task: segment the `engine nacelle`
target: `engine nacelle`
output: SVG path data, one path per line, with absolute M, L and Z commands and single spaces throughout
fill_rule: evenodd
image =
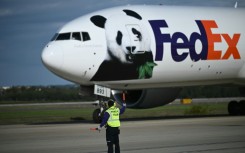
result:
M 140 109 L 151 108 L 165 105 L 175 100 L 181 90 L 181 88 L 159 88 L 155 89 L 151 89 L 135 90 L 128 90 L 126 93 L 126 103 L 128 108 L 136 108 Z M 112 93 L 113 96 L 118 103 L 121 104 L 123 103 L 123 91 L 113 90 Z

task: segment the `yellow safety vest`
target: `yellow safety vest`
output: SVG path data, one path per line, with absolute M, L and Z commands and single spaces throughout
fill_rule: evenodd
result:
M 106 112 L 108 112 L 110 116 L 107 122 L 107 124 L 111 127 L 120 127 L 120 122 L 119 118 L 120 112 L 119 108 L 117 108 L 114 106 L 110 107 Z

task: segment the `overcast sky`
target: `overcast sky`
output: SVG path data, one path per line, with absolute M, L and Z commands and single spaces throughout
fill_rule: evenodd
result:
M 51 38 L 60 27 L 71 20 L 87 13 L 101 9 L 115 6 L 131 4 L 147 4 L 180 5 L 209 6 L 216 6 L 233 7 L 237 0 L 68 0 L 0 0 L 0 76 L 0 86 L 34 85 L 51 85 L 72 84 L 56 76 L 46 69 L 41 62 L 41 52 L 44 46 L 48 43 Z M 245 7 L 245 0 L 239 0 L 238 7 Z

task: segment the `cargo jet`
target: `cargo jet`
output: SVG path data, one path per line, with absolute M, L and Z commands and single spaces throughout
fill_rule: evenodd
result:
M 111 89 L 110 95 L 120 104 L 125 100 L 128 107 L 135 108 L 150 108 L 164 105 L 170 103 L 175 99 L 182 88 L 186 86 L 231 84 L 238 85 L 244 92 L 245 74 L 245 19 L 245 10 L 236 8 L 224 8 L 165 6 L 160 5 L 158 6 L 137 5 L 133 6 L 125 6 L 110 8 L 88 14 L 80 17 L 68 23 L 61 28 L 44 48 L 42 54 L 42 60 L 45 66 L 56 75 L 80 85 L 82 94 L 93 94 L 95 85 L 99 85 L 100 88 L 96 88 L 94 92 L 99 92 L 104 93 L 104 89 Z M 245 101 L 236 102 L 234 101 L 229 103 L 228 110 L 233 115 L 245 113 Z M 124 92 L 127 99 L 123 99 Z

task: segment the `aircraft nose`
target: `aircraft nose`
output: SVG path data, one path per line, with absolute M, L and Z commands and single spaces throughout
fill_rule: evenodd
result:
M 62 68 L 63 60 L 63 52 L 59 47 L 51 45 L 48 45 L 43 49 L 41 57 L 42 61 L 47 68 L 52 70 L 54 71 L 58 71 Z

